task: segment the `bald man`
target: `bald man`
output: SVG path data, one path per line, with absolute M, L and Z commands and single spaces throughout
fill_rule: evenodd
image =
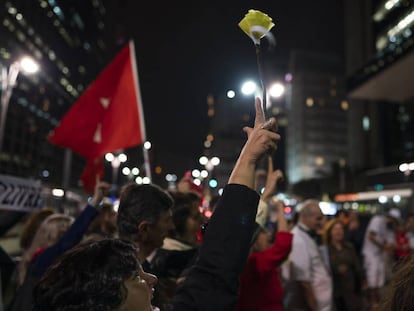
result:
M 319 201 L 313 200 L 306 200 L 298 206 L 300 210 L 298 224 L 292 229 L 293 237 L 293 242 L 289 262 L 289 276 L 286 300 L 286 309 L 294 311 L 310 310 L 315 311 L 331 311 L 333 307 L 332 286 L 332 281 L 329 270 L 324 261 L 322 255 L 315 238 L 317 230 L 321 228 L 324 217 L 319 207 Z

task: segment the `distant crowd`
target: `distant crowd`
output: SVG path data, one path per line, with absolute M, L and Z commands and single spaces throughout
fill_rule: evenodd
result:
M 211 197 L 187 175 L 182 178 L 175 189 L 164 189 L 154 184 L 140 185 L 133 183 L 124 184 L 120 192 L 119 205 L 115 210 L 113 203 L 106 199 L 110 185 L 104 181 L 97 179 L 93 196 L 75 218 L 48 208 L 38 209 L 26 215 L 20 237 L 21 254 L 13 257 L 2 249 L 0 253 L 1 291 L 0 311 L 37 310 L 113 310 L 126 311 L 175 310 L 302 311 L 413 310 L 414 262 L 414 215 L 402 215 L 400 210 L 393 208 L 381 215 L 366 216 L 350 210 L 339 210 L 334 217 L 323 216 L 318 198 L 305 198 L 297 205 L 293 219 L 286 219 L 284 202 L 276 199 L 278 185 L 285 179 L 281 170 L 274 169 L 272 155 L 280 138 L 276 130 L 276 119 L 265 120 L 260 101 L 256 99 L 256 119 L 253 127 L 245 129 L 247 139 L 221 196 Z M 257 162 L 268 157 L 266 184 L 263 193 L 258 194 L 255 179 Z M 211 217 L 206 217 L 200 205 L 207 201 Z M 277 215 L 276 221 L 270 221 L 270 211 Z

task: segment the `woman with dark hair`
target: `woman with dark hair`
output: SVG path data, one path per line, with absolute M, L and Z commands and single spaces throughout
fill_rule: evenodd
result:
M 156 277 L 146 273 L 142 269 L 136 256 L 137 250 L 133 243 L 128 241 L 112 239 L 104 239 L 97 241 L 89 241 L 81 244 L 64 254 L 45 274 L 34 289 L 33 311 L 56 310 L 125 310 L 134 310 L 151 311 L 150 304 L 152 293 L 152 288 L 156 282 Z
M 343 222 L 336 218 L 334 218 L 326 224 L 323 231 L 324 244 L 327 246 L 329 258 L 329 263 L 333 280 L 333 289 L 335 306 L 337 311 L 357 311 L 361 309 L 361 291 L 363 278 L 363 274 L 359 259 L 352 244 L 345 240 L 345 232 Z

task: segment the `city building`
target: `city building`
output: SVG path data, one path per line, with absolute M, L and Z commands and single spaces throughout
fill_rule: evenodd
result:
M 414 19 L 414 2 L 405 0 L 353 0 L 344 2 L 345 26 L 345 69 L 349 102 L 349 138 L 350 146 L 349 163 L 355 175 L 357 191 L 372 187 L 376 184 L 382 184 L 388 187 L 413 181 L 412 176 L 400 172 L 398 168 L 402 162 L 412 162 L 414 155 L 414 89 L 411 84 L 414 77 L 414 37 L 413 33 Z
M 289 65 L 289 71 L 292 80 L 288 87 L 286 103 L 288 126 L 287 124 L 286 150 L 287 176 L 292 186 L 314 180 L 323 180 L 337 174 L 336 184 L 344 189 L 344 177 L 339 173 L 344 170 L 347 164 L 348 143 L 347 130 L 347 125 L 349 104 L 346 100 L 342 64 L 342 59 L 334 54 L 303 51 L 293 51 L 290 56 Z M 337 190 L 331 188 L 320 191 Z
M 214 178 L 217 182 L 218 187 L 215 191 L 224 186 L 227 182 L 235 163 L 246 140 L 247 136 L 242 130 L 245 126 L 254 126 L 255 114 L 255 109 L 254 105 L 255 97 L 262 97 L 262 92 L 258 82 L 251 81 L 255 86 L 255 91 L 248 95 L 243 93 L 242 88 L 244 84 L 240 83 L 239 87 L 229 92 L 225 91 L 215 96 L 211 95 L 207 96 L 207 112 L 209 119 L 209 131 L 206 136 L 204 144 L 204 155 L 209 158 L 216 157 L 220 158 L 220 164 L 212 168 L 210 178 Z M 278 63 L 270 62 L 269 68 L 277 68 L 269 71 L 267 81 L 267 102 L 266 117 L 276 117 L 278 124 L 278 131 L 281 136 L 285 138 L 286 116 L 284 91 L 287 83 L 283 74 L 280 70 L 284 67 Z M 284 152 L 286 140 L 282 139 L 278 144 L 278 150 L 274 155 L 274 161 L 275 169 L 285 170 L 285 156 Z M 260 190 L 265 185 L 265 179 L 261 178 L 266 176 L 266 174 L 260 174 L 267 171 L 267 159 L 263 158 L 257 166 L 258 174 L 257 190 Z M 276 84 L 277 89 L 275 93 L 272 92 L 272 87 Z
M 3 174 L 41 180 L 42 184 L 54 187 L 64 187 L 79 188 L 79 178 L 84 166 L 84 160 L 75 154 L 72 155 L 71 165 L 64 168 L 64 161 L 68 159 L 63 148 L 54 146 L 47 141 L 47 136 L 80 95 L 116 53 L 122 44 L 116 36 L 113 18 L 109 14 L 102 0 L 69 1 L 45 0 L 26 1 L 22 0 L 4 0 L 0 6 L 0 33 L 2 40 L 0 47 L 0 66 L 6 71 L 23 56 L 31 56 L 41 67 L 37 73 L 30 76 L 20 72 L 17 78 L 17 83 L 12 92 L 5 121 L 3 144 L 0 148 L 0 174 Z

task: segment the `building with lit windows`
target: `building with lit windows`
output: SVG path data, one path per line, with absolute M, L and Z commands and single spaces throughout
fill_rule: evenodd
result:
M 218 188 L 223 187 L 227 182 L 230 174 L 245 142 L 246 137 L 241 129 L 246 126 L 253 126 L 255 117 L 254 98 L 263 96 L 257 82 L 249 81 L 252 89 L 243 95 L 243 86 L 247 86 L 246 81 L 235 90 L 227 91 L 215 96 L 211 95 L 207 96 L 207 111 L 209 126 L 209 131 L 206 136 L 204 144 L 204 155 L 211 158 L 216 156 L 220 158 L 220 164 L 214 167 L 210 177 L 218 181 Z M 284 137 L 286 123 L 284 90 L 288 82 L 281 83 L 283 75 L 275 70 L 269 76 L 269 83 L 267 91 L 267 117 L 273 116 L 277 118 L 278 126 L 280 135 Z M 285 141 L 283 138 L 278 144 L 278 151 L 274 156 L 275 169 L 285 169 L 284 155 Z M 258 169 L 262 169 L 267 170 L 267 159 L 264 158 L 258 165 Z M 265 180 L 260 180 L 257 186 L 259 190 L 264 184 Z M 213 193 L 218 189 L 212 188 Z
M 287 175 L 291 184 L 317 179 L 322 179 L 331 176 L 336 168 L 343 167 L 347 164 L 347 152 L 348 148 L 347 129 L 348 111 L 349 105 L 345 98 L 345 87 L 344 83 L 341 58 L 333 54 L 299 51 L 293 51 L 290 57 L 289 72 L 293 76 L 287 94 L 287 113 L 288 119 L 286 143 L 286 151 Z
M 89 84 L 99 73 L 119 49 L 112 37 L 114 31 L 109 31 L 111 21 L 102 0 L 73 1 L 41 0 L 28 1 L 24 0 L 5 0 L 0 3 L 0 34 L 2 38 L 0 48 L 0 66 L 6 69 L 23 55 L 31 56 L 40 66 L 39 72 L 31 77 L 20 73 L 17 79 L 17 84 L 12 93 L 6 117 L 4 141 L 0 155 L 0 174 L 5 174 L 42 180 L 42 183 L 62 186 L 65 151 L 47 142 L 48 133 L 57 125 L 59 121 Z M 70 171 L 70 180 L 66 180 L 67 186 L 76 187 L 84 164 L 84 160 L 74 154 Z
M 406 0 L 348 0 L 344 2 L 345 26 L 345 47 L 347 87 L 350 106 L 349 113 L 350 152 L 349 162 L 361 183 L 360 188 L 372 187 L 376 183 L 389 185 L 409 182 L 413 180 L 411 176 L 404 176 L 398 169 L 400 163 L 413 161 L 414 155 L 414 90 L 412 83 L 414 76 L 414 2 Z

